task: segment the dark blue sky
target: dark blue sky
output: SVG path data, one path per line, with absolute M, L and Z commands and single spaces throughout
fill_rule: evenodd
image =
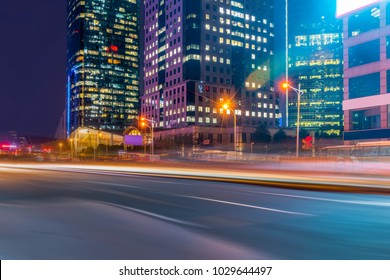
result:
M 15 130 L 40 135 L 53 136 L 64 107 L 66 47 L 66 0 L 18 0 L 6 1 L 0 0 L 0 34 L 1 38 L 0 51 L 1 55 L 0 80 L 0 135 L 10 130 Z
M 37 135 L 53 136 L 56 128 L 65 106 L 66 62 L 66 0 L 14 0 L 10 1 L 0 0 L 0 34 L 1 38 L 0 51 L 1 55 L 0 80 L 0 136 L 10 130 L 14 130 Z M 284 0 L 275 0 L 275 9 L 276 47 L 275 53 L 276 59 L 276 67 L 278 72 L 283 71 L 284 37 Z M 335 0 L 289 0 L 292 7 L 291 13 L 300 12 L 304 15 L 312 14 L 312 10 L 320 10 L 329 3 L 334 5 Z

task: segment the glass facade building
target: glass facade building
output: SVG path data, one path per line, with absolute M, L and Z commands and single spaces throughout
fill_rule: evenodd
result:
M 133 118 L 137 117 L 139 109 L 139 41 L 139 5 L 137 0 L 68 0 L 67 5 L 67 129 L 67 136 L 79 127 L 88 127 L 93 129 L 117 132 L 123 132 Z
M 214 127 L 221 126 L 222 121 L 221 102 L 230 100 L 235 111 L 238 125 L 257 126 L 261 124 L 276 126 L 279 118 L 277 97 L 272 83 L 274 26 L 273 21 L 273 0 L 258 1 L 246 0 L 193 0 L 189 1 L 181 0 L 144 0 L 143 7 L 145 17 L 144 36 L 144 69 L 143 92 L 141 98 L 141 114 L 152 120 L 157 128 L 177 128 L 195 125 Z
M 343 55 L 342 22 L 331 17 L 325 16 L 318 16 L 304 19 L 304 23 L 297 24 L 291 29 L 289 41 L 289 69 L 291 82 L 296 88 L 300 82 L 302 93 L 300 106 L 300 126 L 308 131 L 315 131 L 321 136 L 341 136 L 343 129 L 343 112 L 342 108 L 343 92 Z M 297 94 L 290 90 L 289 99 L 289 127 L 295 127 L 297 123 Z
M 390 124 L 389 120 L 390 96 L 390 64 L 389 60 L 390 56 L 390 3 L 387 1 L 377 1 L 376 3 L 347 13 L 342 16 L 343 23 L 344 43 L 344 84 L 345 88 L 343 106 L 345 117 L 345 125 L 344 140 L 351 142 L 373 140 L 383 140 L 390 139 Z

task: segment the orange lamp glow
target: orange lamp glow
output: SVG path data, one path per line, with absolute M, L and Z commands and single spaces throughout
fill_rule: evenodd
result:
M 287 82 L 283 82 L 285 83 L 282 83 L 282 88 L 286 89 L 289 88 L 289 84 Z

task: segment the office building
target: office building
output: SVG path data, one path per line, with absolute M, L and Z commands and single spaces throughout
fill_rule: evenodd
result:
M 66 112 L 67 136 L 80 127 L 121 133 L 139 113 L 139 42 L 139 5 L 137 0 L 68 0 L 67 5 L 67 105 Z
M 258 1 L 246 0 L 193 0 L 189 1 L 181 0 L 145 0 L 143 9 L 145 17 L 144 36 L 144 88 L 141 98 L 141 114 L 152 120 L 155 127 L 162 129 L 173 129 L 191 126 L 204 127 L 229 127 L 234 119 L 221 110 L 222 103 L 230 102 L 229 106 L 236 114 L 238 126 L 257 127 L 260 123 L 272 127 L 279 125 L 278 103 L 273 84 L 273 43 L 274 39 L 273 0 Z
M 342 22 L 336 19 L 334 15 L 322 15 L 320 10 L 313 15 L 305 16 L 291 17 L 290 31 L 289 36 L 289 69 L 290 83 L 297 88 L 299 83 L 302 91 L 300 106 L 300 128 L 316 132 L 320 136 L 325 137 L 336 136 L 334 137 L 342 136 L 343 126 L 343 113 L 342 109 L 343 91 L 343 55 L 342 32 Z M 297 123 L 297 95 L 294 91 L 290 91 L 288 109 L 288 127 L 296 127 Z
M 343 108 L 345 116 L 345 125 L 344 140 L 351 143 L 355 143 L 359 141 L 364 141 L 383 140 L 390 139 L 390 3 L 387 1 L 361 1 L 352 5 L 347 1 L 342 1 L 338 0 L 338 15 L 343 21 L 344 51 L 344 86 L 345 90 L 344 95 Z

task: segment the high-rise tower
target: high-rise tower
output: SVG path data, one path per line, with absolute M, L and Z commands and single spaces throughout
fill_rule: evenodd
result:
M 321 136 L 325 137 L 334 136 L 342 137 L 343 125 L 343 112 L 342 108 L 343 92 L 343 51 L 342 28 L 342 21 L 336 19 L 334 15 L 335 10 L 331 13 L 327 12 L 326 16 L 321 11 L 317 11 L 310 15 L 303 17 L 302 12 L 291 15 L 289 41 L 289 78 L 292 84 L 297 88 L 299 83 L 303 93 L 300 104 L 300 127 L 310 131 L 315 131 Z M 289 99 L 289 127 L 295 127 L 297 123 L 297 96 L 292 90 Z
M 137 0 L 68 0 L 67 7 L 67 101 L 67 135 L 80 127 L 86 127 L 99 130 L 122 132 L 132 119 L 138 115 L 139 82 L 139 5 Z
M 275 127 L 278 123 L 278 105 L 272 82 L 274 25 L 273 20 L 273 0 L 256 1 L 250 0 L 190 0 L 167 0 L 163 1 L 144 0 L 145 25 L 143 30 L 145 43 L 144 60 L 144 91 L 141 97 L 141 106 L 142 114 L 152 120 L 157 128 L 177 128 L 195 125 L 210 127 L 221 126 L 220 109 L 220 99 L 230 100 L 237 116 L 238 125 L 255 126 L 262 124 Z

